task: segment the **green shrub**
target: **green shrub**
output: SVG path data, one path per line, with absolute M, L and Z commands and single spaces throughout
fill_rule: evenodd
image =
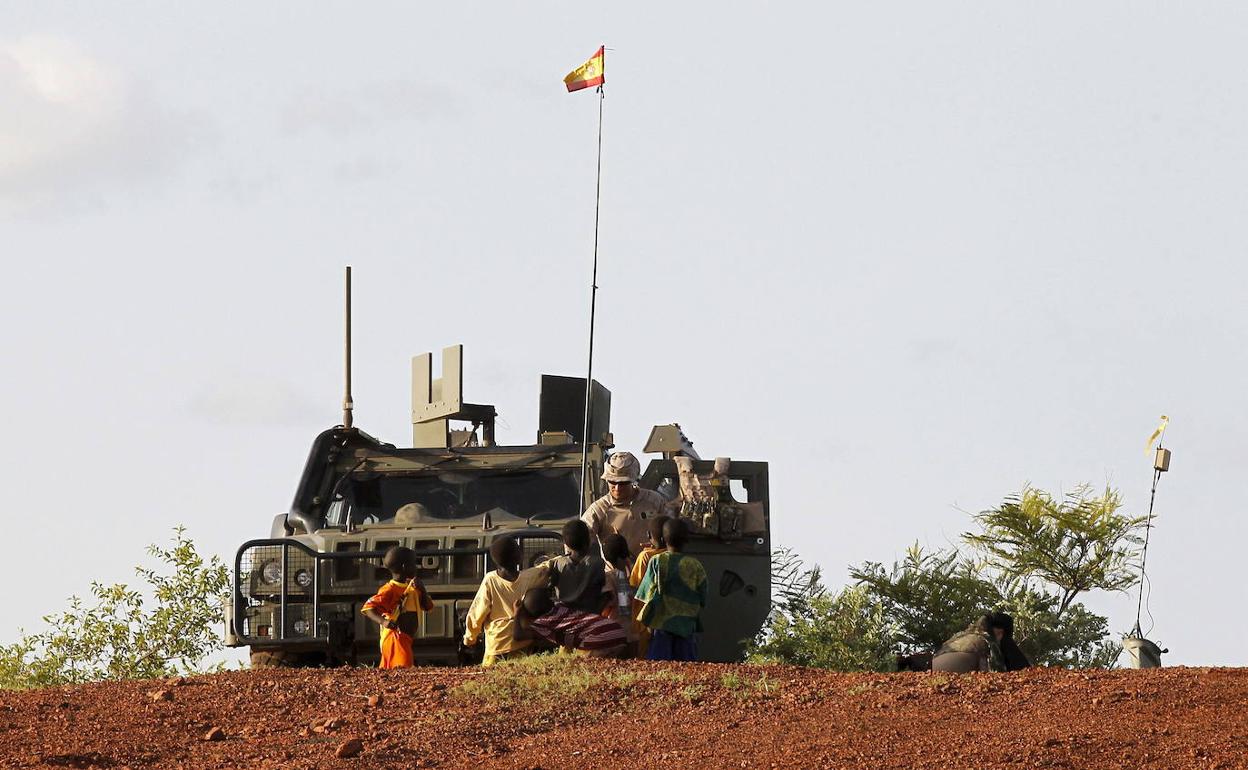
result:
M 844 671 L 888 671 L 895 665 L 893 651 L 896 641 L 896 632 L 886 616 L 881 602 L 865 586 L 852 586 L 834 594 L 822 590 L 804 602 L 804 610 L 800 612 L 775 612 L 761 634 L 749 645 L 748 660 L 754 663 L 776 662 Z
M 111 679 L 153 678 L 195 672 L 206 657 L 222 648 L 223 641 L 216 631 L 222 624 L 222 606 L 229 584 L 229 571 L 216 555 L 205 561 L 181 527 L 177 527 L 171 548 L 149 546 L 148 551 L 165 569 L 136 567 L 136 573 L 146 584 L 146 590 L 135 590 L 124 584 L 106 585 L 93 581 L 89 603 L 76 596 L 69 598 L 65 611 L 43 617 L 47 629 L 33 634 L 23 633 L 17 642 L 0 646 L 0 689 L 21 689 Z

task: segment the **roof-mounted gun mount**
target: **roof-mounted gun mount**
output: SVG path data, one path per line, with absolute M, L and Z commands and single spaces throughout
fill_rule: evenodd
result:
M 446 448 L 471 445 L 476 441 L 476 428 L 481 428 L 481 445 L 495 446 L 495 420 L 498 413 L 493 405 L 463 404 L 463 344 L 443 348 L 442 353 L 442 377 L 433 379 L 431 352 L 412 357 L 412 404 L 413 448 Z M 450 424 L 451 420 L 470 422 L 474 425 L 471 430 L 453 430 Z

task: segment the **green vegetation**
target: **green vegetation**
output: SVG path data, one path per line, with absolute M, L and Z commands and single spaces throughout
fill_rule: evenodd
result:
M 748 674 L 739 673 L 735 670 L 721 674 L 721 686 L 739 698 L 762 697 L 767 697 L 780 689 L 780 684 L 770 679 L 766 671 L 755 677 Z
M 47 629 L 35 634 L 23 633 L 17 642 L 0 646 L 0 689 L 22 689 L 109 679 L 153 678 L 195 672 L 207 656 L 223 648 L 217 631 L 222 619 L 222 603 L 229 586 L 228 570 L 217 556 L 205 561 L 181 527 L 177 527 L 171 548 L 149 546 L 148 553 L 164 566 L 164 571 L 138 566 L 135 573 L 146 583 L 146 590 L 133 590 L 124 584 L 91 583 L 91 604 L 71 596 L 64 611 L 43 617 Z
M 535 699 L 574 697 L 589 691 L 612 687 L 624 689 L 647 685 L 673 688 L 685 681 L 678 671 L 663 669 L 651 672 L 621 671 L 586 666 L 581 658 L 557 653 L 546 653 L 502 661 L 486 669 L 480 674 L 459 685 L 452 691 L 452 695 L 498 704 Z
M 992 607 L 998 594 L 991 581 L 973 561 L 954 550 L 927 552 L 916 544 L 908 548 L 903 559 L 887 568 L 878 563 L 868 562 L 850 569 L 850 577 L 879 603 L 894 640 L 894 646 L 905 652 L 930 651 L 968 624 L 970 620 Z
M 884 612 L 884 606 L 879 599 L 863 586 L 850 586 L 834 594 L 817 585 L 810 596 L 798 604 L 773 612 L 762 636 L 751 645 L 749 661 L 755 663 L 783 663 L 845 671 L 888 670 L 893 665 L 896 634 Z
M 698 684 L 690 684 L 681 689 L 680 694 L 688 703 L 693 704 L 699 703 L 703 699 L 706 690 L 705 686 Z
M 964 535 L 969 553 L 954 548 L 929 552 L 914 544 L 892 567 L 869 561 L 849 570 L 853 585 L 835 593 L 822 586 L 818 569 L 805 567 L 791 551 L 779 550 L 773 563 L 774 605 L 768 624 L 751 646 L 751 661 L 780 662 L 850 671 L 891 670 L 897 653 L 931 652 L 981 613 L 999 610 L 1009 612 L 1015 620 L 1015 637 L 1021 649 L 1038 665 L 1077 667 L 1111 667 L 1117 660 L 1121 647 L 1108 638 L 1108 621 L 1074 600 L 1089 590 L 1122 591 L 1139 580 L 1133 566 L 1144 518 L 1120 514 L 1121 496 L 1110 488 L 1098 494 L 1086 485 L 1059 500 L 1044 491 L 1028 488 L 972 519 L 982 530 Z
M 964 539 L 986 556 L 988 563 L 1007 579 L 1036 579 L 1056 587 L 1060 599 L 1055 614 L 1063 615 L 1078 594 L 1091 590 L 1123 591 L 1136 584 L 1138 576 L 1132 564 L 1142 540 L 1139 535 L 1147 517 L 1120 515 L 1122 500 L 1118 491 L 1107 488 L 1098 496 L 1085 484 L 1060 501 L 1042 490 L 1025 488 L 1020 495 L 1009 498 L 1000 506 L 974 517 L 984 532 L 964 534 Z

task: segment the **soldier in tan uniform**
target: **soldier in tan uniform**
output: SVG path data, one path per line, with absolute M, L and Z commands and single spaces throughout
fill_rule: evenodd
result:
M 609 534 L 618 533 L 624 537 L 633 558 L 639 554 L 648 538 L 648 523 L 651 518 L 664 513 L 669 501 L 657 492 L 639 487 L 640 463 L 634 455 L 628 452 L 616 452 L 607 459 L 602 477 L 609 486 L 608 494 L 590 504 L 581 517 L 588 526 L 596 544 Z

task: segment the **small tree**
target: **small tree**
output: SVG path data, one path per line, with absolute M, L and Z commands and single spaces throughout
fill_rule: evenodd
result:
M 879 599 L 890 621 L 896 625 L 900 651 L 905 653 L 930 652 L 993 605 L 997 592 L 991 582 L 981 575 L 976 565 L 953 549 L 926 553 L 917 543 L 908 548 L 904 559 L 887 570 L 881 563 L 868 562 L 850 570 L 851 578 L 867 588 Z
M 1080 603 L 1071 603 L 1064 612 L 1058 613 L 1060 598 L 1050 592 L 1038 592 L 1016 581 L 1000 581 L 994 584 L 999 591 L 992 607 L 1009 613 L 1014 621 L 1014 639 L 1034 665 L 1074 668 L 1111 668 L 1121 653 L 1121 644 L 1106 638 L 1109 632 L 1107 619 L 1090 611 Z
M 1138 555 L 1139 535 L 1146 518 L 1120 515 L 1121 495 L 1108 487 L 1099 495 L 1094 495 L 1090 485 L 1083 485 L 1059 501 L 1047 492 L 1028 487 L 1019 495 L 1009 497 L 998 507 L 978 514 L 974 518 L 984 531 L 980 534 L 966 533 L 963 539 L 985 555 L 987 562 L 1007 578 L 1037 578 L 1059 589 L 1059 601 L 1056 614 L 1061 617 L 1079 594 L 1090 590 L 1123 591 L 1134 585 L 1139 577 L 1132 563 Z
M 778 548 L 772 554 L 772 609 L 766 625 L 747 647 L 748 661 L 756 663 L 783 663 L 833 669 L 843 671 L 888 670 L 893 666 L 892 650 L 895 640 L 890 627 L 886 623 L 881 605 L 867 591 L 857 587 L 850 587 L 838 593 L 831 592 L 822 584 L 820 568 L 816 565 L 807 565 L 791 548 Z
M 893 650 L 895 639 L 880 602 L 864 586 L 851 586 L 838 593 L 822 591 L 811 597 L 804 607 L 805 611 L 797 614 L 775 613 L 769 621 L 768 626 L 750 646 L 748 660 L 755 663 L 775 662 L 845 671 L 891 671 L 894 665 Z
M 889 568 L 871 561 L 849 570 L 857 585 L 832 594 L 821 585 L 818 567 L 806 567 L 792 552 L 781 548 L 773 562 L 773 610 L 767 626 L 751 646 L 753 657 L 848 670 L 887 668 L 890 652 L 931 652 L 981 614 L 1001 609 L 1013 615 L 1015 639 L 1028 657 L 1038 665 L 1077 667 L 1111 667 L 1117 659 L 1121 646 L 1108 640 L 1108 621 L 1074 600 L 1088 590 L 1126 590 L 1139 579 L 1133 565 L 1145 519 L 1120 514 L 1121 496 L 1110 488 L 1097 495 L 1086 485 L 1060 500 L 1032 487 L 973 518 L 983 531 L 963 536 L 984 558 L 974 559 L 956 549 L 927 552 L 916 544 Z
M 808 566 L 791 548 L 781 547 L 774 551 L 771 559 L 772 615 L 800 616 L 809 614 L 811 601 L 827 592 L 821 581 L 821 570 L 818 565 Z
M 203 659 L 223 646 L 216 629 L 220 622 L 222 603 L 229 584 L 229 571 L 217 556 L 205 561 L 181 528 L 177 527 L 171 548 L 149 546 L 148 553 L 170 569 L 166 572 L 139 566 L 135 573 L 147 583 L 149 595 L 122 584 L 107 586 L 94 581 L 90 587 L 94 603 L 89 607 L 77 596 L 69 598 L 67 611 L 42 618 L 49 628 L 36 634 L 23 634 L 18 642 L 0 647 L 0 688 L 13 689 L 77 683 L 105 679 L 153 678 L 194 671 Z
M 1007 578 L 961 555 L 954 549 L 926 553 L 917 545 L 909 549 L 905 558 L 888 569 L 875 562 L 851 569 L 851 576 L 882 604 L 886 622 L 896 628 L 899 653 L 933 652 L 947 639 L 982 614 L 1003 609 L 1014 618 L 1014 638 L 1030 660 L 1037 665 L 1079 667 L 1109 667 L 1117 657 L 1120 647 L 1114 642 L 1104 640 L 1108 632 L 1106 619 L 1087 610 L 1081 603 L 1070 604 L 1063 613 L 1057 610 L 1061 599 L 1052 593 L 1034 590 L 1023 580 Z

